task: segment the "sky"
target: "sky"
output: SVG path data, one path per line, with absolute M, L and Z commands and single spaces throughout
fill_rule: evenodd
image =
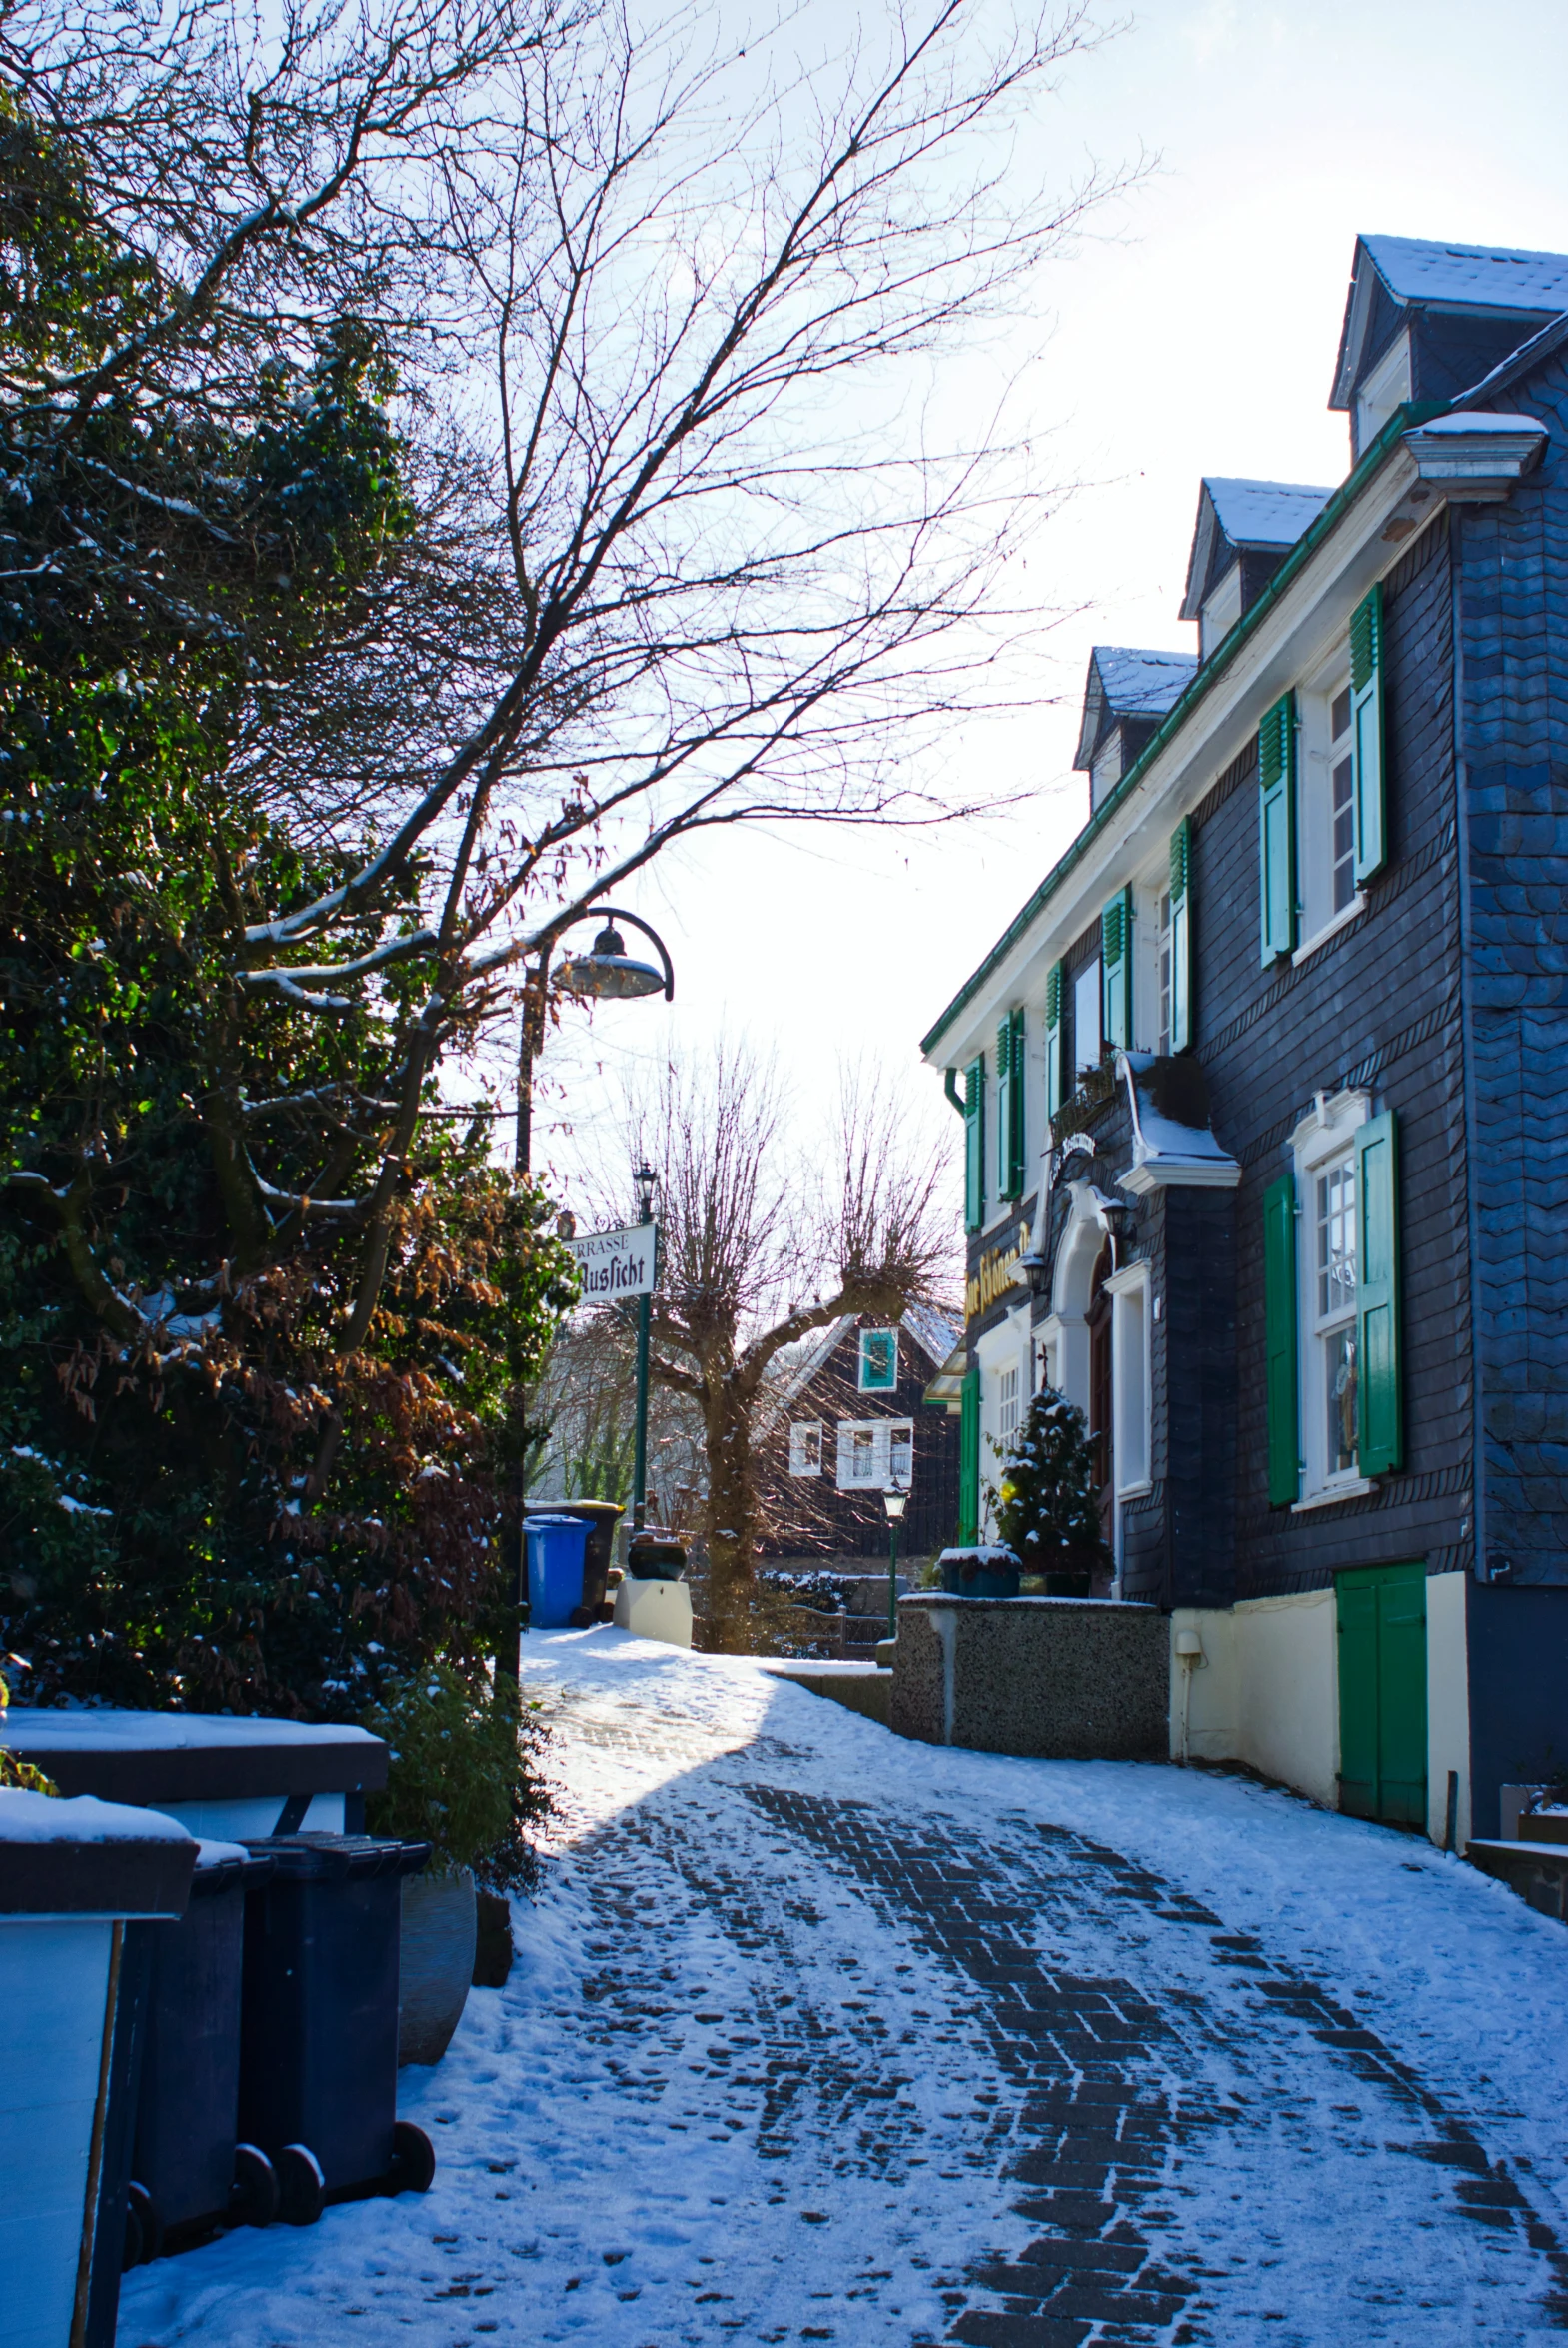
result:
M 778 1055 L 804 1134 L 824 1123 L 844 1058 L 888 1075 L 926 1140 L 956 1156 L 962 1130 L 917 1049 L 929 1027 L 1085 819 L 1087 780 L 1071 773 L 1088 651 L 1096 643 L 1195 650 L 1195 628 L 1177 619 L 1201 476 L 1210 473 L 1333 485 L 1348 469 L 1348 421 L 1326 406 L 1357 232 L 1568 251 L 1568 5 L 1560 0 L 1148 0 L 1029 109 L 1026 159 L 1067 182 L 1090 164 L 1147 164 L 1140 181 L 1032 282 L 1032 304 L 946 387 L 952 398 L 986 400 L 1011 377 L 1011 427 L 1028 431 L 1052 481 L 1073 487 L 1034 526 L 1026 551 L 1031 590 L 1058 614 L 1018 660 L 1016 707 L 1005 719 L 971 725 L 941 750 L 955 791 L 999 780 L 1020 795 L 1006 813 L 918 834 L 826 831 L 719 836 L 665 858 L 626 899 L 665 935 L 677 968 L 677 998 L 568 1011 L 550 1043 L 536 1160 L 567 1198 L 586 1204 L 585 1166 L 616 1159 L 626 1084 L 724 1034 Z

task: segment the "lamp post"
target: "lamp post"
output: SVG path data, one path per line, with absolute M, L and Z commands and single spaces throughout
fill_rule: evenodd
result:
M 548 935 L 528 973 L 523 992 L 515 1137 L 515 1167 L 519 1176 L 531 1171 L 533 1065 L 543 1045 L 550 989 L 551 957 L 560 935 L 577 923 L 595 918 L 603 923 L 587 954 L 564 958 L 558 973 L 561 987 L 574 996 L 611 1000 L 636 999 L 662 991 L 667 1002 L 674 1000 L 674 965 L 662 938 L 644 919 L 625 910 L 602 904 L 570 916 Z M 516 1479 L 517 1531 L 511 1565 L 517 1620 L 521 1625 L 527 1587 L 526 1534 L 526 1470 L 520 1461 Z M 648 1299 L 641 1299 L 639 1354 L 640 1384 L 638 1488 L 641 1492 L 645 1443 Z M 661 967 L 629 955 L 617 921 L 645 934 L 657 951 Z M 497 1677 L 517 1682 L 519 1657 L 509 1637 L 496 1660 Z
M 645 1290 L 638 1298 L 638 1325 L 635 1444 L 633 1487 L 633 1531 L 643 1531 L 646 1521 L 647 1451 L 651 1294 Z M 645 1163 L 634 1177 L 638 1194 L 640 1224 L 647 1226 L 654 1220 L 654 1197 L 659 1176 Z
M 889 1639 L 896 1638 L 896 1566 L 899 1528 L 908 1500 L 908 1491 L 894 1481 L 883 1491 L 882 1498 L 889 1525 L 888 1619 L 887 1634 Z

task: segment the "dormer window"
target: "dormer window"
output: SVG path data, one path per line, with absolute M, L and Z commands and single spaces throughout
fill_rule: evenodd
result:
M 1193 678 L 1196 664 L 1189 653 L 1096 646 L 1091 653 L 1075 769 L 1090 776 L 1090 812 L 1095 814 L 1140 757 Z
M 1238 560 L 1233 562 L 1203 604 L 1199 616 L 1200 658 L 1206 661 L 1242 615 L 1242 566 Z
M 1099 807 L 1122 776 L 1124 761 L 1123 731 L 1119 726 L 1111 729 L 1092 761 L 1090 769 L 1090 801 L 1091 813 Z

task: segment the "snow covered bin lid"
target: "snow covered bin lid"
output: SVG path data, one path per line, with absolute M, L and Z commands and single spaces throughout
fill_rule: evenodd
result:
M 247 1717 L 119 1710 L 11 1707 L 0 1713 L 0 1743 L 43 1770 L 65 1795 L 94 1794 L 106 1800 L 145 1804 L 381 1790 L 387 1782 L 388 1748 L 383 1740 L 360 1728 Z
M 177 1821 L 143 1810 L 85 1797 L 58 1799 L 34 1791 L 0 1788 L 0 1916 L 52 1915 L 176 1919 L 185 1914 L 199 1844 Z
M 255 1857 L 266 1858 L 279 1881 L 363 1879 L 386 1875 L 413 1875 L 425 1869 L 434 1847 L 426 1841 L 325 1833 L 299 1833 L 249 1840 L 245 1847 Z

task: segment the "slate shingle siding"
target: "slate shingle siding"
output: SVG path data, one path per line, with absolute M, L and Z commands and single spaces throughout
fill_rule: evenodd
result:
M 913 1421 L 913 1467 L 909 1500 L 900 1535 L 900 1554 L 905 1560 L 935 1554 L 956 1537 L 959 1419 L 924 1403 L 924 1388 L 941 1364 L 929 1362 L 905 1328 L 898 1335 L 898 1385 L 890 1392 L 862 1393 L 858 1387 L 858 1326 L 886 1325 L 865 1316 L 845 1332 L 829 1356 L 759 1445 L 759 1489 L 770 1530 L 760 1544 L 763 1557 L 805 1555 L 881 1560 L 884 1573 L 890 1536 L 880 1492 L 839 1492 L 836 1487 L 836 1440 L 839 1421 L 861 1422 L 880 1417 Z M 822 1472 L 818 1478 L 794 1478 L 788 1472 L 790 1423 L 815 1419 L 823 1423 Z
M 1476 1276 L 1485 1473 L 1481 1534 L 1489 1562 L 1517 1583 L 1568 1583 L 1568 485 L 1563 454 L 1568 432 L 1568 366 L 1556 355 L 1498 404 L 1546 422 L 1554 435 L 1541 467 L 1505 505 L 1473 508 L 1456 516 L 1469 930 L 1471 1060 L 1475 1143 Z
M 1425 532 L 1385 582 L 1390 866 L 1368 889 L 1368 911 L 1301 965 L 1263 970 L 1259 955 L 1257 790 L 1252 753 L 1220 778 L 1194 819 L 1197 1051 L 1209 1078 L 1214 1133 L 1245 1170 L 1234 1198 L 1236 1434 L 1235 1595 L 1244 1599 L 1324 1586 L 1338 1567 L 1424 1557 L 1434 1572 L 1467 1562 L 1464 1526 L 1470 1512 L 1471 1403 L 1461 1064 L 1451 676 L 1451 583 L 1445 525 Z M 1265 1435 L 1262 1197 L 1289 1165 L 1288 1138 L 1318 1089 L 1328 1093 L 1359 1083 L 1400 1115 L 1406 1467 L 1363 1498 L 1300 1514 L 1268 1507 Z

